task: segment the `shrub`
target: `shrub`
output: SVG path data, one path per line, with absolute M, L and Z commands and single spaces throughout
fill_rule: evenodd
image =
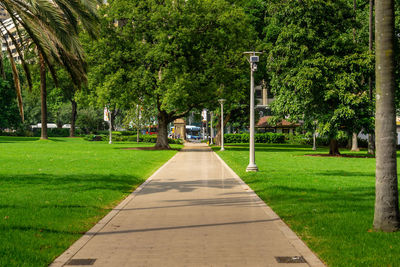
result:
M 272 133 L 257 133 L 259 134 L 255 134 L 255 143 L 285 143 L 285 136 L 284 134 Z M 225 134 L 224 137 L 224 142 L 227 143 L 249 143 L 250 137 L 250 135 L 246 133 L 247 134 Z
M 70 135 L 70 129 L 58 128 L 48 128 L 47 131 L 48 137 L 69 137 Z M 42 129 L 38 128 L 34 130 L 33 135 L 36 137 L 40 137 L 41 135 L 41 130 Z
M 84 138 L 84 140 L 89 141 L 108 141 L 108 138 L 110 138 L 106 135 L 94 135 L 90 134 L 92 135 L 86 135 Z

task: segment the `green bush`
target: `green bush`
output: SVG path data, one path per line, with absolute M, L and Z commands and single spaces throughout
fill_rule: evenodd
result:
M 69 137 L 70 135 L 70 129 L 58 128 L 48 128 L 47 131 L 48 137 Z M 33 135 L 36 137 L 40 137 L 41 135 L 41 130 L 42 129 L 38 128 L 34 130 Z
M 116 134 L 113 132 L 112 140 L 116 142 L 136 142 L 137 140 L 137 136 L 135 135 L 126 135 Z M 91 135 L 86 135 L 83 140 L 90 141 L 108 141 L 109 139 L 109 135 L 97 134 L 89 134 Z M 140 135 L 139 138 L 139 142 L 152 143 L 156 143 L 157 137 L 157 135 Z M 170 139 L 169 137 L 168 142 L 170 144 L 182 144 L 183 142 L 182 140 L 178 139 Z
M 84 140 L 89 141 L 107 141 L 109 140 L 109 136 L 105 135 L 96 135 L 90 134 L 92 135 L 86 135 L 84 138 Z
M 299 135 L 288 134 L 287 136 L 286 134 L 286 142 L 290 144 L 297 145 L 312 145 L 313 142 L 312 137 L 313 136 L 309 137 L 308 135 L 299 134 Z
M 285 135 L 283 134 L 271 133 L 257 133 L 259 134 L 255 134 L 255 143 L 285 143 Z M 249 143 L 250 137 L 250 135 L 246 133 L 247 134 L 225 134 L 224 137 L 224 142 L 227 143 Z

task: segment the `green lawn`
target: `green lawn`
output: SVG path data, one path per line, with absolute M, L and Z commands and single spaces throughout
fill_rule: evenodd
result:
M 303 155 L 314 153 L 310 147 L 287 145 L 256 145 L 256 163 L 261 171 L 257 173 L 245 173 L 248 162 L 248 145 L 238 145 L 232 146 L 226 146 L 226 152 L 217 152 L 233 170 L 291 227 L 328 266 L 400 266 L 400 232 L 392 233 L 372 232 L 372 227 L 374 207 L 374 182 L 375 158 L 341 158 L 311 157 Z M 327 153 L 327 149 L 319 149 L 316 153 Z M 364 151 L 358 153 L 366 155 Z M 342 150 L 342 153 L 350 153 Z M 219 151 L 215 146 L 214 150 Z
M 164 163 L 176 153 L 176 151 L 149 151 L 123 150 L 118 148 L 138 146 L 136 143 L 118 143 L 110 145 L 104 142 L 88 142 L 78 138 L 74 139 L 66 138 L 53 138 L 49 141 L 39 141 L 33 138 L 0 137 L 0 266 L 46 266 L 66 249 L 85 232 L 90 228 Z M 152 146 L 155 144 L 140 144 L 139 146 Z

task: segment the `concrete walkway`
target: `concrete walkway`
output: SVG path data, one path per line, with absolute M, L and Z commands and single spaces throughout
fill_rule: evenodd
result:
M 274 212 L 261 201 L 211 149 L 202 144 L 188 144 L 139 188 L 57 259 L 51 266 L 85 266 L 89 265 L 96 266 L 324 266 L 320 260 L 314 255 L 280 219 Z M 280 259 L 276 257 L 290 257 Z M 282 261 L 287 263 L 277 263 Z

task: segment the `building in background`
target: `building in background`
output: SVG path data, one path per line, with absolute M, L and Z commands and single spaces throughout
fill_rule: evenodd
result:
M 4 9 L 5 8 L 0 7 L 0 21 L 2 21 L 2 22 L 9 18 L 8 12 Z
M 7 44 L 8 44 L 14 59 L 17 63 L 21 63 L 21 58 L 20 58 L 15 45 L 10 36 L 10 34 L 12 35 L 19 44 L 21 47 L 22 45 L 22 40 L 17 33 L 17 29 L 11 18 L 9 18 L 8 14 L 3 12 L 4 11 L 0 11 L 1 16 L 0 17 L 4 26 L 3 28 L 2 24 L 0 28 L 2 32 L 2 35 L 6 37 L 2 39 L 2 51 L 3 53 L 7 53 Z M 3 17 L 5 18 L 3 21 Z

